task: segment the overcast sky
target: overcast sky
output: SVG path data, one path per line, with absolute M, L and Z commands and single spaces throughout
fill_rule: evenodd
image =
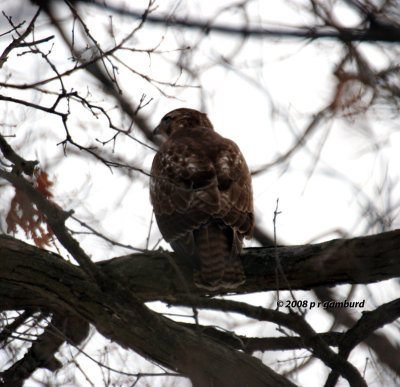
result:
M 168 110 L 184 106 L 206 111 L 217 132 L 235 141 L 241 149 L 252 171 L 273 161 L 292 146 L 316 114 L 330 102 L 334 92 L 335 82 L 332 72 L 342 53 L 340 44 L 332 40 L 309 42 L 299 40 L 249 39 L 240 48 L 229 63 L 222 64 L 239 46 L 237 37 L 212 32 L 206 39 L 197 31 L 146 24 L 134 37 L 130 46 L 147 49 L 157 46 L 164 55 L 153 55 L 125 52 L 118 56 L 138 71 L 162 82 L 174 82 L 191 87 L 169 87 L 159 83 L 154 87 L 119 63 L 119 80 L 125 96 L 137 102 L 143 94 L 152 101 L 142 112 L 155 127 Z M 399 176 L 400 135 L 392 130 L 395 122 L 374 120 L 371 114 L 350 119 L 326 120 L 308 141 L 305 147 L 295 154 L 287 165 L 271 168 L 253 178 L 256 220 L 261 227 L 272 234 L 272 221 L 277 200 L 281 212 L 277 220 L 277 237 L 286 244 L 302 244 L 311 241 L 339 237 L 338 229 L 345 235 L 361 235 L 367 231 L 367 223 L 361 216 L 362 206 L 369 200 L 384 207 L 385 196 L 377 193 L 387 174 L 395 181 Z M 74 209 L 77 217 L 91 221 L 108 236 L 140 248 L 145 248 L 152 212 L 148 192 L 148 177 L 136 175 L 130 178 L 118 171 L 111 171 L 93 160 L 77 158 L 72 153 L 52 171 L 56 184 L 56 200 L 66 209 Z M 62 156 L 62 148 L 56 145 L 66 136 L 58 119 L 26 108 L 14 145 L 41 139 L 41 147 L 23 148 L 25 158 L 34 158 L 51 166 L 52 160 Z M 312 21 L 299 2 L 253 1 L 246 9 L 251 25 L 267 27 L 306 25 Z M 158 1 L 155 13 L 207 20 L 232 1 Z M 89 112 L 74 105 L 69 123 L 76 139 L 87 144 L 95 138 L 102 140 L 110 138 L 106 120 L 93 118 Z M 81 72 L 66 81 L 67 86 L 90 96 L 91 100 L 109 109 L 110 114 L 123 129 L 129 127 L 129 121 L 121 115 L 113 100 L 104 94 L 86 72 Z M 20 57 L 11 57 L 0 77 L 12 73 L 11 84 L 51 76 L 51 68 L 27 54 L 22 62 Z M 127 138 L 121 138 L 115 146 L 114 153 L 149 172 L 154 152 Z M 109 13 L 88 6 L 84 14 L 91 32 L 106 50 L 113 42 L 108 35 Z M 182 46 L 197 49 L 190 66 L 199 72 L 197 79 L 180 72 L 171 64 L 181 53 Z M 30 17 L 34 11 L 27 1 L 16 2 L 9 0 L 1 2 L 2 8 L 16 20 Z M 82 238 L 82 245 L 96 259 L 110 258 L 110 247 L 96 238 Z M 73 64 L 62 44 L 60 37 L 56 36 L 50 57 L 59 68 L 70 68 Z M 114 16 L 117 41 L 139 22 L 131 18 Z M 245 20 L 242 12 L 222 12 L 213 23 L 236 25 Z M 341 5 L 335 12 L 343 25 L 351 26 L 357 19 L 353 12 Z M 385 55 L 366 45 L 365 53 L 374 57 L 374 67 L 385 63 Z M 51 33 L 44 18 L 39 20 L 37 36 L 42 37 Z M 153 223 L 149 247 L 155 246 L 161 235 Z M 50 106 L 55 97 L 48 95 L 35 102 Z M 378 151 L 371 151 L 373 143 L 385 141 L 385 147 Z M 145 8 L 147 1 L 139 1 L 134 4 L 135 10 Z M 132 3 L 115 0 L 115 4 L 131 7 Z M 2 38 L 0 50 L 10 43 L 8 39 Z M 129 252 L 122 249 L 115 249 L 113 256 Z M 319 331 L 329 325 L 330 321 L 321 321 Z M 2 31 L 9 29 L 3 18 L 0 24 Z M 10 115 L 3 120 L 16 122 L 16 116 Z M 133 135 L 144 141 L 140 133 L 134 130 Z M 66 12 L 61 5 L 59 12 L 60 17 Z M 83 50 L 87 43 L 77 41 Z M 266 305 L 267 300 L 261 297 L 260 304 Z M 91 57 L 88 49 L 81 54 Z M 398 216 L 393 227 L 399 227 Z M 77 223 L 70 226 L 78 229 Z

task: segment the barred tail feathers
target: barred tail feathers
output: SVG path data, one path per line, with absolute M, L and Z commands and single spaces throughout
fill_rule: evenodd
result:
M 195 243 L 196 247 L 196 259 L 197 263 L 194 269 L 194 281 L 197 286 L 211 290 L 215 290 L 223 288 L 235 288 L 246 281 L 239 255 L 241 244 L 239 240 L 240 247 L 236 238 L 233 234 L 233 230 L 225 226 L 218 225 L 217 223 L 211 223 L 194 232 Z

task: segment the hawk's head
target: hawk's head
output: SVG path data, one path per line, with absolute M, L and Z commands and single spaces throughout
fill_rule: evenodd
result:
M 166 114 L 162 119 L 159 125 L 154 129 L 153 134 L 162 134 L 167 138 L 173 133 L 177 131 L 185 128 L 204 127 L 213 129 L 213 126 L 208 118 L 206 114 L 193 109 L 185 108 L 178 108 L 180 109 L 173 110 Z

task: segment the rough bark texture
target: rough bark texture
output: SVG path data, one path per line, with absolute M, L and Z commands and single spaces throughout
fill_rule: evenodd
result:
M 186 328 L 150 310 L 142 304 L 135 301 L 133 294 L 129 291 L 116 294 L 111 290 L 116 283 L 111 277 L 109 291 L 103 291 L 77 267 L 64 261 L 56 255 L 26 244 L 10 237 L 2 236 L 0 244 L 0 310 L 16 310 L 35 306 L 51 310 L 61 314 L 77 314 L 95 326 L 100 333 L 124 347 L 133 349 L 140 354 L 189 377 L 196 386 L 241 386 L 245 385 L 260 386 L 270 385 L 283 386 L 293 386 L 291 382 L 273 371 L 251 356 L 228 348 L 198 332 Z
M 170 296 L 198 295 L 204 292 L 192 286 L 192 271 L 172 255 L 162 251 L 145 254 L 134 254 L 96 263 L 109 280 L 109 286 L 101 289 L 81 268 L 66 261 L 56 254 L 35 247 L 8 236 L 0 236 L 0 310 L 23 310 L 35 307 L 64 315 L 76 315 L 94 325 L 100 333 L 124 347 L 131 348 L 140 354 L 189 377 L 196 386 L 238 386 L 293 385 L 289 381 L 268 368 L 255 358 L 226 346 L 197 330 L 187 328 L 149 310 L 142 302 Z M 309 289 L 315 286 L 332 285 L 343 283 L 368 283 L 400 276 L 400 230 L 375 235 L 347 240 L 336 240 L 314 245 L 268 248 L 254 248 L 243 251 L 243 262 L 248 281 L 237 291 L 241 293 L 276 289 L 277 284 L 282 289 Z M 281 264 L 282 270 L 277 270 L 277 258 Z
M 272 290 L 289 288 L 288 283 L 292 290 L 306 290 L 321 286 L 332 286 L 345 283 L 368 283 L 400 277 L 400 229 L 376 235 L 349 239 L 338 239 L 318 244 L 298 246 L 288 246 L 273 248 L 253 248 L 244 250 L 242 257 L 247 279 L 245 284 L 237 289 L 237 293 L 247 293 Z M 171 295 L 183 293 L 200 294 L 205 292 L 193 286 L 190 267 L 183 262 L 178 262 L 174 256 L 168 252 L 158 251 L 145 254 L 132 254 L 96 263 L 107 276 L 113 276 L 125 282 L 138 298 L 148 301 L 158 299 L 162 295 Z M 8 236 L 0 236 L 0 273 L 12 272 L 17 281 L 16 292 L 24 286 L 24 275 L 32 279 L 32 272 L 38 271 L 51 278 L 55 278 L 58 286 L 80 284 L 78 288 L 84 290 L 88 280 L 80 268 L 67 262 L 55 254 L 29 245 Z M 12 309 L 22 299 L 18 297 L 9 297 Z M 280 261 L 285 276 L 277 269 L 276 258 Z M 38 274 L 34 281 L 40 281 L 42 277 Z M 42 301 L 35 299 L 34 305 Z M 61 277 L 63 282 L 58 282 Z
M 288 282 L 292 290 L 306 290 L 321 286 L 333 286 L 346 283 L 354 284 L 376 282 L 400 276 L 400 229 L 380 234 L 350 239 L 339 239 L 317 244 L 297 246 L 271 247 L 266 247 L 244 249 L 242 256 L 243 265 L 246 275 L 246 283 L 234 291 L 240 294 L 262 291 L 281 289 L 289 289 Z M 128 255 L 97 263 L 108 273 L 116 273 L 128 277 L 129 281 L 136 293 L 142 293 L 145 299 L 158 299 L 160 294 L 168 294 L 181 293 L 189 289 L 191 293 L 199 294 L 203 292 L 192 285 L 190 268 L 183 262 L 179 262 L 179 270 L 186 281 L 185 285 L 177 272 L 177 266 L 171 263 L 174 258 L 158 252 L 143 255 L 139 254 Z M 277 258 L 280 262 L 285 276 L 277 268 Z

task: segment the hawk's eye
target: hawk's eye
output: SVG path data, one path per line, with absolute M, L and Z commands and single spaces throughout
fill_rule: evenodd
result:
M 164 123 L 168 125 L 171 121 L 172 118 L 170 116 L 166 116 L 166 118 L 165 116 L 163 120 L 164 122 Z

